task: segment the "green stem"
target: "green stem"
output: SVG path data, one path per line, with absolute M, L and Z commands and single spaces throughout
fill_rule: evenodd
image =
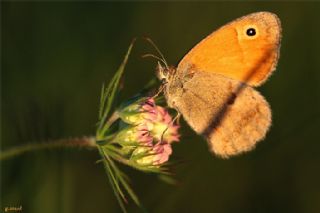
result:
M 58 140 L 49 141 L 42 143 L 33 143 L 17 146 L 4 151 L 0 151 L 0 161 L 10 159 L 10 158 L 18 156 L 27 152 L 42 150 L 47 149 L 62 148 L 66 147 L 71 148 L 91 148 L 96 147 L 95 141 L 95 137 L 83 137 L 81 138 L 60 139 Z

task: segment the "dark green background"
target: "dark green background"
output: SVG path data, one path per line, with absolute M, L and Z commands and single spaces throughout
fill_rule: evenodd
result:
M 119 65 L 132 38 L 146 35 L 152 38 L 162 51 L 170 64 L 176 65 L 189 49 L 213 30 L 233 19 L 252 12 L 267 10 L 278 14 L 282 22 L 283 36 L 280 61 L 277 70 L 260 90 L 269 102 L 273 111 L 273 124 L 265 140 L 252 152 L 227 160 L 216 158 L 209 153 L 205 142 L 184 124 L 181 143 L 174 145 L 173 159 L 184 161 L 175 170 L 179 184 L 175 186 L 168 185 L 153 175 L 148 175 L 125 168 L 126 173 L 131 176 L 133 186 L 148 212 L 291 212 L 315 213 L 320 212 L 320 96 L 320 26 L 320 4 L 315 2 L 303 3 L 278 2 L 250 3 L 231 2 L 223 3 L 168 2 L 112 3 L 43 3 L 1 2 L 1 51 L 2 126 L 1 143 L 3 149 L 33 141 L 94 134 L 101 84 L 108 81 Z M 53 150 L 29 154 L 1 163 L 1 211 L 6 206 L 22 205 L 25 212 L 40 213 L 73 212 L 77 213 L 98 212 L 121 212 L 111 190 L 102 166 L 94 163 L 99 157 L 97 152 L 82 150 Z M 123 97 L 132 97 L 154 74 L 155 60 L 139 58 L 141 54 L 153 51 L 147 43 L 138 40 L 126 71 Z M 130 201 L 129 212 L 141 212 Z

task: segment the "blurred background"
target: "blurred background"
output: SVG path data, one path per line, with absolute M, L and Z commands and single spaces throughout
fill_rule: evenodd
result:
M 125 167 L 125 172 L 132 178 L 132 185 L 148 212 L 217 212 L 221 213 L 244 212 L 320 212 L 320 141 L 319 137 L 320 123 L 320 44 L 319 39 L 320 3 L 258 2 L 211 2 L 196 3 L 170 2 L 74 3 L 48 3 L 1 2 L 1 68 L 2 72 L 1 85 L 1 150 L 18 145 L 46 140 L 94 134 L 97 120 L 99 97 L 102 83 L 109 80 L 120 64 L 133 37 L 150 36 L 161 50 L 170 64 L 175 65 L 198 42 L 215 29 L 236 18 L 257 11 L 268 11 L 276 13 L 282 21 L 283 35 L 280 60 L 277 70 L 266 83 L 258 89 L 267 99 L 273 109 L 273 124 L 265 140 L 252 152 L 227 160 L 222 160 L 209 153 L 206 142 L 183 123 L 181 142 L 174 145 L 173 160 L 184 161 L 175 168 L 177 186 L 168 185 L 153 175 L 144 174 Z M 109 184 L 102 165 L 94 163 L 100 158 L 96 151 L 76 150 L 53 150 L 25 154 L 12 160 L 1 162 L 1 211 L 7 206 L 23 206 L 23 212 L 41 213 L 74 212 L 80 213 L 95 212 L 121 212 Z M 139 39 L 129 60 L 125 74 L 123 98 L 129 98 L 137 92 L 154 76 L 156 61 L 152 59 L 141 59 L 141 54 L 154 52 L 150 45 Z M 131 201 L 128 206 L 129 212 L 142 212 Z

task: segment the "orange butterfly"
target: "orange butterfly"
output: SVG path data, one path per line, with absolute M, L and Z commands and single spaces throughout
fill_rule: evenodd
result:
M 219 156 L 226 158 L 230 156 L 251 150 L 255 147 L 256 143 L 264 138 L 271 123 L 271 111 L 267 101 L 252 87 L 261 85 L 265 81 L 275 68 L 279 57 L 281 34 L 281 27 L 279 19 L 275 14 L 268 12 L 257 12 L 232 21 L 211 34 L 195 46 L 181 61 L 176 69 L 160 66 L 158 68 L 158 77 L 164 81 L 164 93 L 169 107 L 176 109 L 196 132 L 206 137 L 212 151 Z

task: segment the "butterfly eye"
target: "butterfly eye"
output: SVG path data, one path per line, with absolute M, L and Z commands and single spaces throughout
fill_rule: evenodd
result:
M 249 27 L 251 28 L 249 28 L 246 30 L 246 34 L 251 37 L 256 35 L 256 31 L 255 28 Z
M 167 78 L 163 78 L 161 79 L 160 80 L 162 85 L 164 85 L 168 83 L 168 82 Z

